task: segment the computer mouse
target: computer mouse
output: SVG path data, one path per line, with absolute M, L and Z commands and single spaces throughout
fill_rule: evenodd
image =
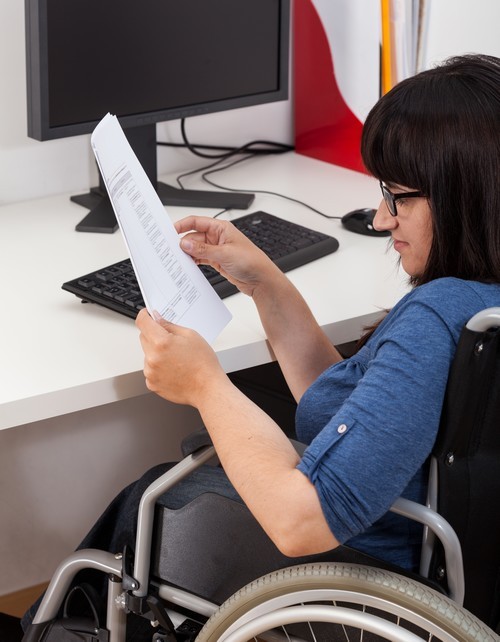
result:
M 360 208 L 347 213 L 341 219 L 342 224 L 346 229 L 355 233 L 371 236 L 390 236 L 390 231 L 378 231 L 373 226 L 373 220 L 377 210 L 370 208 Z

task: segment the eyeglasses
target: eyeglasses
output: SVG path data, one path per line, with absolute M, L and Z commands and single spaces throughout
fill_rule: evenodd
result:
M 403 200 L 409 198 L 413 198 L 424 197 L 423 193 L 419 191 L 409 192 L 405 192 L 394 194 L 380 181 L 380 186 L 384 200 L 388 208 L 390 214 L 395 218 L 398 214 L 396 204 L 396 200 Z

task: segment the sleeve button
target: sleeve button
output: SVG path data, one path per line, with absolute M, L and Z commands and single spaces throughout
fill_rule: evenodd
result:
M 342 434 L 346 432 L 347 430 L 347 426 L 346 424 L 342 424 L 338 426 L 337 431 L 338 433 Z

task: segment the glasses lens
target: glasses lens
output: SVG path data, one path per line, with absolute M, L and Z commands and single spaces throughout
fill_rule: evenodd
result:
M 384 200 L 387 206 L 389 211 L 392 216 L 397 216 L 397 214 L 395 202 L 391 193 L 381 182 L 380 185 Z

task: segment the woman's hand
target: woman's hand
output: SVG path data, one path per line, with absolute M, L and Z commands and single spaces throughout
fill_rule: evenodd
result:
M 170 323 L 160 318 L 156 320 L 151 317 L 146 310 L 141 310 L 136 319 L 136 325 L 140 331 L 140 340 L 144 355 L 144 373 L 148 389 L 162 397 L 175 403 L 190 405 L 196 407 L 202 402 L 205 394 L 210 394 L 208 388 L 217 384 L 217 380 L 227 378 L 213 350 L 205 340 L 196 332 L 187 328 Z
M 186 233 L 181 242 L 181 247 L 199 263 L 211 265 L 243 292 L 253 297 L 268 340 L 279 363 L 294 397 L 298 401 L 306 390 L 327 367 L 342 358 L 319 326 L 301 295 L 279 268 L 258 248 L 230 222 L 204 217 L 191 216 L 175 224 L 178 234 Z
M 245 294 L 252 296 L 256 288 L 265 283 L 269 283 L 273 275 L 281 274 L 269 258 L 230 222 L 213 219 L 208 217 L 190 216 L 174 224 L 178 234 L 187 233 L 182 239 L 180 244 L 181 248 L 195 260 L 197 264 L 205 264 L 213 267 Z

